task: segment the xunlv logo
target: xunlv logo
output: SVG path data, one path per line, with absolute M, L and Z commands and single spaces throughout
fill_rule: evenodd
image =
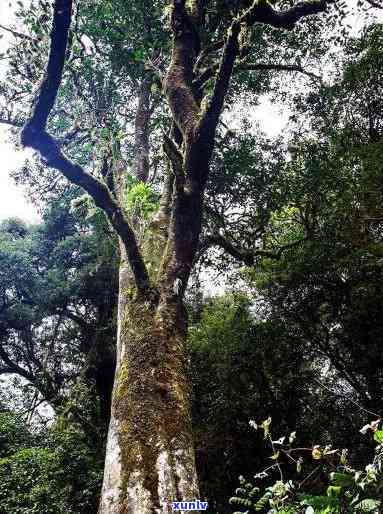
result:
M 193 511 L 206 510 L 208 506 L 208 502 L 202 502 L 198 500 L 194 500 L 196 501 L 186 502 L 172 502 L 172 505 L 173 511 Z

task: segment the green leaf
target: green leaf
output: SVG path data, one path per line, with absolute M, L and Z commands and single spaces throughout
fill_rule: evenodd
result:
M 300 495 L 301 505 L 304 506 L 309 506 L 314 507 L 315 511 L 319 511 L 328 508 L 335 508 L 339 505 L 339 501 L 337 497 L 320 496 L 310 495 Z
M 331 498 L 339 497 L 341 493 L 342 488 L 339 486 L 329 486 L 327 489 L 327 496 Z
M 335 472 L 334 472 L 330 474 L 330 479 L 332 483 L 336 486 L 343 487 L 352 486 L 354 483 L 354 477 L 345 473 Z
M 383 430 L 379 430 L 374 433 L 374 440 L 378 442 L 379 444 L 383 444 Z

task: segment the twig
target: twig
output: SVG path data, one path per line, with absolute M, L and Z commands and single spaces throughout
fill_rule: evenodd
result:
M 336 393 L 323 384 L 321 382 L 314 378 L 313 380 L 321 387 L 329 392 L 335 396 L 340 396 L 345 399 L 352 403 L 356 406 L 361 410 L 378 418 L 381 418 L 382 416 L 363 407 L 354 400 L 344 395 L 340 395 Z
M 308 476 L 300 483 L 298 487 L 301 488 L 303 484 L 307 482 L 310 477 L 314 474 L 321 468 L 321 464 L 320 464 L 311 472 L 310 472 Z

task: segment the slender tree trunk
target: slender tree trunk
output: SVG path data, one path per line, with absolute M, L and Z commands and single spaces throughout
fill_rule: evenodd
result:
M 142 80 L 140 87 L 138 105 L 135 120 L 135 153 L 134 174 L 138 180 L 145 182 L 147 181 L 149 174 L 149 131 L 150 109 L 150 99 L 151 77 L 150 75 Z

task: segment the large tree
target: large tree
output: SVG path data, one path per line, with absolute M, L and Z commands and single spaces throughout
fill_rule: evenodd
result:
M 196 257 L 200 236 L 206 186 L 210 176 L 211 160 L 217 141 L 217 129 L 224 104 L 233 95 L 234 73 L 265 70 L 302 71 L 301 66 L 272 62 L 250 62 L 252 44 L 256 44 L 258 55 L 268 55 L 268 45 L 278 51 L 279 31 L 292 31 L 302 19 L 326 10 L 330 2 L 325 0 L 301 2 L 289 7 L 284 4 L 275 7 L 267 2 L 208 2 L 175 0 L 168 6 L 155 2 L 144 2 L 134 15 L 126 17 L 122 26 L 116 10 L 125 8 L 121 2 L 101 2 L 97 7 L 105 7 L 98 19 L 102 33 L 116 32 L 112 49 L 114 69 L 106 70 L 99 61 L 93 69 L 86 61 L 92 45 L 80 38 L 76 40 L 79 6 L 75 6 L 75 25 L 71 32 L 72 0 L 55 0 L 54 5 L 49 57 L 44 77 L 35 97 L 32 112 L 22 130 L 22 144 L 38 151 L 46 167 L 57 170 L 73 183 L 83 188 L 104 212 L 120 240 L 120 280 L 118 314 L 117 362 L 100 513 L 134 513 L 171 512 L 170 501 L 192 499 L 198 496 L 190 418 L 189 390 L 184 349 L 186 326 L 184 295 Z M 124 35 L 132 34 L 128 19 L 134 20 L 136 33 L 144 34 L 150 71 L 138 63 L 139 100 L 135 120 L 135 189 L 131 187 L 127 196 L 126 162 L 122 159 L 120 144 L 121 134 L 116 128 L 118 113 L 108 109 L 115 90 L 107 88 L 118 75 L 118 68 L 128 61 L 134 64 L 138 53 L 124 46 Z M 154 84 L 162 88 L 156 97 L 168 106 L 165 120 L 171 129 L 162 138 L 168 162 L 158 209 L 144 225 L 136 210 L 137 196 L 147 194 L 149 120 L 151 113 L 149 98 Z M 70 155 L 78 160 L 76 164 L 63 153 L 63 149 L 87 130 L 82 127 L 76 111 L 74 128 L 63 138 L 57 138 L 57 116 L 59 107 L 64 118 L 71 113 L 62 98 L 68 93 L 68 75 L 89 113 L 98 120 L 98 132 L 89 136 L 91 142 L 103 141 L 99 170 L 86 161 L 86 153 Z M 171 42 L 158 28 L 163 9 L 168 14 Z M 87 64 L 81 71 L 91 86 L 84 92 L 81 88 L 78 58 Z M 107 45 L 102 40 L 96 50 L 103 56 Z M 26 73 L 40 73 L 42 61 Z M 39 39 L 30 41 L 27 36 L 25 45 L 39 45 Z M 162 37 L 152 36 L 152 24 Z M 298 52 L 292 44 L 288 56 Z M 66 70 L 65 88 L 60 89 L 64 76 Z M 95 29 L 88 26 L 91 36 Z

